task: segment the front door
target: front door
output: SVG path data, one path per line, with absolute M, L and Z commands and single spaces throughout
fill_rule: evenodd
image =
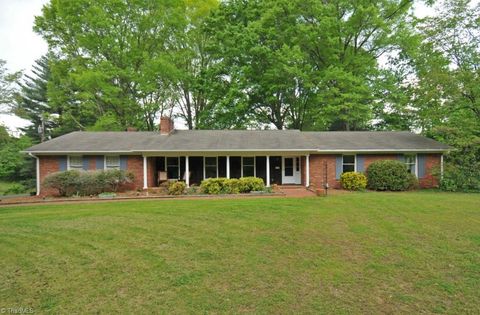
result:
M 300 167 L 300 158 L 298 157 L 283 157 L 282 160 L 282 184 L 301 184 Z
M 270 159 L 270 179 L 271 183 L 269 184 L 278 184 L 278 185 L 282 184 L 282 177 L 283 173 L 282 168 L 282 157 L 278 156 L 271 156 Z

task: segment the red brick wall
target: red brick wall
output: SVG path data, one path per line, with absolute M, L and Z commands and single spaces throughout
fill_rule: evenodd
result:
M 47 189 L 43 187 L 43 182 L 46 176 L 49 174 L 60 171 L 59 156 L 40 156 L 40 169 L 41 195 L 53 195 L 57 192 L 55 190 Z M 135 189 L 143 188 L 143 156 L 129 156 L 127 160 L 127 170 L 133 173 L 135 177 L 134 184 L 128 188 Z M 87 156 L 89 160 L 89 170 L 96 170 L 96 156 Z M 149 163 L 150 168 L 149 173 L 149 186 L 153 186 L 153 163 Z
M 339 181 L 336 178 L 336 155 L 322 155 L 314 154 L 310 156 L 310 185 L 315 189 L 320 189 L 324 188 L 325 180 L 325 162 L 327 165 L 327 180 L 330 188 L 341 188 Z M 441 154 L 426 154 L 425 175 L 423 178 L 419 178 L 420 188 L 430 188 L 438 186 L 438 178 L 432 177 L 432 169 L 440 167 L 441 161 Z M 367 170 L 368 166 L 375 161 L 382 160 L 395 160 L 398 158 L 398 154 L 366 154 L 364 157 L 364 169 Z M 302 163 L 302 184 L 304 184 L 305 170 Z
M 143 157 L 141 156 L 128 156 L 127 163 L 127 169 L 128 171 L 133 173 L 135 177 L 134 183 L 134 187 L 135 189 L 139 189 L 143 188 Z
M 325 163 L 327 166 L 326 170 L 327 180 L 330 188 L 340 188 L 339 181 L 336 180 L 336 155 L 325 155 L 312 154 L 310 157 L 310 170 L 309 168 L 310 176 L 310 185 L 315 189 L 323 189 L 325 184 Z
M 427 154 L 426 156 L 425 169 L 425 175 L 424 177 L 419 179 L 420 187 L 425 188 L 429 188 L 438 187 L 439 183 L 438 178 L 433 176 L 432 172 L 435 168 L 439 168 L 441 164 L 441 155 L 439 154 Z
M 57 191 L 53 189 L 48 189 L 43 187 L 43 182 L 46 176 L 51 173 L 58 172 L 60 169 L 59 156 L 41 156 L 39 161 L 40 169 L 40 181 L 41 185 L 40 190 L 40 195 L 43 196 L 50 195 L 54 195 Z

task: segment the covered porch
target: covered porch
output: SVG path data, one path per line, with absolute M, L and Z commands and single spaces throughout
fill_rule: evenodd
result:
M 289 184 L 294 185 L 302 185 L 309 186 L 309 154 L 293 154 L 284 155 L 226 155 L 222 154 L 212 155 L 143 155 L 144 189 L 155 187 L 159 186 L 162 182 L 170 180 L 177 180 L 184 181 L 188 187 L 192 185 L 199 185 L 203 179 L 224 177 L 226 178 L 257 177 L 263 179 L 264 183 L 268 187 L 274 184 L 281 185 Z

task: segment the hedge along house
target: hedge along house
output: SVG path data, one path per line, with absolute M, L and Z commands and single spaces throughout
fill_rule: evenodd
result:
M 339 177 L 344 172 L 351 171 L 364 172 L 373 161 L 385 159 L 395 159 L 404 162 L 409 171 L 418 177 L 421 187 L 435 187 L 438 183 L 432 172 L 437 166 L 440 170 L 443 166 L 443 153 L 449 150 L 448 146 L 428 138 L 408 132 L 304 132 L 293 130 L 175 130 L 171 119 L 162 117 L 159 132 L 73 132 L 31 147 L 25 151 L 37 159 L 37 194 L 48 194 L 42 187 L 43 179 L 50 173 L 74 169 L 87 170 L 124 169 L 135 174 L 135 189 L 145 189 L 157 186 L 161 179 L 185 180 L 187 186 L 200 184 L 203 179 L 215 177 L 237 178 L 251 176 L 262 178 L 268 186 L 275 184 L 283 185 L 290 184 L 323 189 L 327 183 L 332 188 L 340 188 Z

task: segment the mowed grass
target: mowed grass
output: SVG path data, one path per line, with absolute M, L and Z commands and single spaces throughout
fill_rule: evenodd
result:
M 480 313 L 480 195 L 426 192 L 410 193 L 374 193 L 368 192 L 307 199 L 272 198 L 264 199 L 146 201 L 49 205 L 0 208 L 0 307 L 31 307 L 36 312 L 81 313 L 146 312 L 169 313 L 384 313 Z

